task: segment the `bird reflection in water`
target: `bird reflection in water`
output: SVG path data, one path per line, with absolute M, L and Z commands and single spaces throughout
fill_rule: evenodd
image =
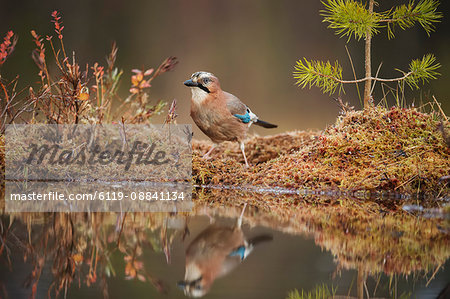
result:
M 184 291 L 185 295 L 192 297 L 201 297 L 208 293 L 215 279 L 226 275 L 243 262 L 259 243 L 272 240 L 272 236 L 267 234 L 258 235 L 247 240 L 241 228 L 242 224 L 242 220 L 246 205 L 245 205 L 237 222 L 234 226 L 230 226 L 211 224 L 196 237 L 189 245 L 186 250 L 186 258 L 185 277 L 183 281 L 178 282 L 178 286 Z

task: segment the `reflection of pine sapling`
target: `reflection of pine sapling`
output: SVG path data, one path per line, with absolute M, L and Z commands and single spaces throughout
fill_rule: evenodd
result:
M 358 40 L 365 38 L 365 77 L 360 79 L 348 80 L 342 80 L 342 68 L 338 62 L 333 63 L 305 59 L 297 61 L 293 77 L 299 81 L 295 83 L 303 88 L 308 85 L 318 87 L 325 93 L 334 94 L 337 88 L 341 91 L 344 83 L 357 83 L 365 82 L 364 97 L 364 107 L 368 106 L 373 88 L 372 81 L 389 82 L 399 82 L 402 89 L 405 83 L 412 88 L 418 88 L 421 81 L 423 83 L 439 75 L 436 71 L 441 65 L 436 62 L 435 55 L 427 54 L 421 59 L 413 60 L 409 65 L 408 72 L 397 70 L 403 73 L 401 77 L 389 79 L 378 78 L 378 74 L 373 78 L 371 68 L 371 39 L 382 28 L 387 28 L 387 34 L 389 39 L 394 37 L 394 29 L 398 27 L 403 30 L 413 27 L 416 23 L 420 24 L 428 35 L 434 30 L 434 23 L 438 22 L 442 15 L 437 9 L 440 1 L 432 0 L 420 0 L 416 5 L 413 0 L 406 4 L 395 7 L 383 12 L 377 12 L 373 11 L 375 0 L 368 0 L 368 7 L 359 1 L 351 0 L 324 0 L 325 10 L 321 11 L 325 22 L 329 23 L 328 28 L 336 29 L 336 34 L 347 36 L 349 41 L 352 36 Z

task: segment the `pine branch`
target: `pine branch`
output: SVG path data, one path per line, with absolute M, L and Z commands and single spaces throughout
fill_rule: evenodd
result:
M 334 66 L 328 61 L 326 62 L 310 60 L 309 62 L 305 57 L 304 62 L 301 60 L 297 61 L 293 74 L 295 79 L 297 79 L 296 84 L 302 88 L 305 88 L 308 84 L 308 87 L 315 86 L 319 87 L 323 93 L 329 93 L 330 95 L 334 93 L 339 86 L 341 91 L 342 85 L 341 83 L 342 79 L 342 68 L 336 60 Z
M 440 63 L 436 63 L 436 57 L 432 54 L 427 54 L 421 59 L 417 59 L 412 61 L 409 66 L 409 73 L 412 75 L 405 77 L 405 82 L 409 85 L 412 90 L 414 87 L 418 90 L 420 81 L 421 81 L 423 85 L 426 81 L 427 82 L 432 79 L 437 79 L 435 78 L 441 74 L 435 71 L 441 67 Z
M 384 17 L 383 15 L 375 12 L 370 12 L 362 3 L 352 0 L 328 0 L 322 2 L 326 9 L 321 11 L 321 14 L 324 18 L 323 22 L 327 22 L 330 23 L 328 27 L 336 30 L 336 34 L 343 36 L 348 36 L 348 41 L 353 36 L 358 40 L 366 37 L 368 31 L 372 36 L 378 33 L 378 28 L 381 28 L 380 20 Z
M 431 79 L 435 79 L 439 74 L 436 70 L 440 68 L 440 64 L 436 62 L 434 55 L 428 54 L 421 59 L 413 60 L 409 66 L 409 73 L 396 69 L 404 74 L 402 77 L 393 78 L 365 77 L 360 79 L 350 80 L 342 80 L 342 68 L 337 61 L 332 65 L 329 61 L 325 62 L 319 61 L 309 61 L 306 59 L 297 61 L 293 74 L 295 79 L 297 79 L 296 84 L 304 89 L 308 84 L 308 87 L 315 86 L 321 89 L 323 93 L 327 93 L 331 94 L 335 93 L 336 89 L 342 90 L 342 84 L 361 83 L 370 80 L 382 82 L 399 82 L 404 80 L 412 88 L 418 88 L 421 80 L 423 84 Z
M 423 28 L 428 35 L 435 30 L 435 23 L 440 22 L 440 20 L 443 16 L 442 13 L 437 11 L 440 2 L 436 0 L 420 0 L 416 6 L 413 0 L 406 5 L 404 4 L 396 7 L 384 13 L 385 18 L 378 21 L 380 22 L 387 23 L 388 38 L 390 39 L 394 37 L 394 32 L 395 26 L 399 26 L 403 30 L 413 27 L 418 22 Z

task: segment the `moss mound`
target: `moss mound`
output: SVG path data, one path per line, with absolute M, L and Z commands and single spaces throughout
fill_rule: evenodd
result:
M 339 117 L 336 123 L 323 131 L 315 134 L 311 132 L 296 132 L 264 138 L 256 137 L 247 141 L 247 155 L 252 166 L 248 169 L 243 168 L 241 155 L 237 145 L 227 147 L 226 143 L 217 150 L 213 159 L 206 161 L 199 157 L 207 150 L 205 142 L 194 144 L 193 174 L 195 184 L 219 184 L 242 185 L 273 186 L 292 188 L 338 188 L 356 190 L 385 190 L 412 193 L 420 192 L 430 195 L 441 195 L 449 191 L 447 181 L 439 179 L 450 173 L 450 149 L 443 136 L 443 132 L 447 132 L 450 124 L 440 122 L 435 114 L 423 113 L 414 108 L 396 108 L 372 107 L 361 111 L 351 111 Z

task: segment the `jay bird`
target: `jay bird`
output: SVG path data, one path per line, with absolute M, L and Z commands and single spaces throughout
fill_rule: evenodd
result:
M 202 157 L 206 159 L 218 143 L 225 141 L 235 141 L 239 142 L 246 166 L 249 167 L 245 153 L 244 140 L 248 131 L 250 126 L 254 123 L 265 128 L 276 128 L 276 125 L 260 120 L 250 109 L 235 96 L 222 90 L 218 78 L 211 73 L 201 71 L 193 73 L 190 79 L 185 81 L 184 85 L 190 87 L 192 94 L 190 115 L 200 130 L 208 136 L 214 143 L 213 147 Z
M 186 256 L 185 277 L 183 281 L 178 282 L 178 287 L 182 289 L 187 296 L 194 297 L 201 297 L 208 293 L 215 279 L 223 276 L 229 273 L 246 259 L 257 244 L 267 241 L 271 241 L 273 237 L 267 234 L 259 235 L 253 238 L 247 240 L 241 230 L 242 218 L 245 207 L 238 219 L 236 225 L 232 227 L 214 224 L 210 225 L 197 236 L 189 245 L 186 250 Z

